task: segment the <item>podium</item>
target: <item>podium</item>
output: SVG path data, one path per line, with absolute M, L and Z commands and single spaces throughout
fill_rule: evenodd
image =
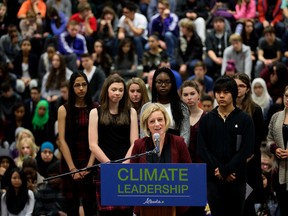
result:
M 157 216 L 161 215 L 170 216 L 176 216 L 176 207 L 174 206 L 168 206 L 166 207 L 140 207 L 140 216 Z
M 181 208 L 187 206 L 205 206 L 207 201 L 206 180 L 206 164 L 147 164 L 112 164 L 101 164 L 101 205 L 128 206 L 135 206 L 139 211 L 141 216 L 165 215 L 170 216 L 176 216 L 176 207 Z

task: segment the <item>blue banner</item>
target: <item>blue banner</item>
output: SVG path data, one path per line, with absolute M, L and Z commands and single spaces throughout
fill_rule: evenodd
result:
M 206 192 L 206 164 L 150 164 L 101 164 L 101 203 L 103 206 L 107 205 L 140 206 L 205 206 L 207 201 Z

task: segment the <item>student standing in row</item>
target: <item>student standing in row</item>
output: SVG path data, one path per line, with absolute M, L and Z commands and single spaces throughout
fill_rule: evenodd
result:
M 61 106 L 58 110 L 58 126 L 60 143 L 59 148 L 63 156 L 61 163 L 62 174 L 63 173 L 71 171 L 76 171 L 79 169 L 92 166 L 94 163 L 95 158 L 89 149 L 88 140 L 88 127 L 89 113 L 93 106 L 88 84 L 88 80 L 84 73 L 75 72 L 71 75 L 69 89 L 69 96 L 67 104 Z M 71 207 L 67 209 L 67 215 L 79 215 L 79 208 L 82 204 L 86 216 L 93 216 L 93 202 L 95 199 L 93 188 L 92 174 L 88 171 L 82 171 L 63 178 L 63 193 Z
M 93 154 L 100 163 L 105 163 L 131 156 L 131 152 L 135 141 L 138 137 L 138 132 L 137 113 L 134 108 L 130 108 L 128 104 L 128 92 L 124 80 L 117 74 L 112 74 L 104 82 L 100 97 L 100 107 L 91 111 L 89 121 L 89 146 Z M 130 207 L 122 206 L 101 206 L 101 193 L 100 188 L 101 184 L 100 179 L 100 170 L 98 173 L 96 184 L 97 204 L 100 216 L 112 215 L 115 216 L 128 216 L 132 215 L 132 210 Z
M 207 164 L 207 195 L 209 205 L 213 216 L 230 216 L 231 214 L 239 216 L 243 216 L 246 190 L 246 174 L 247 158 L 252 156 L 254 148 L 254 130 L 252 118 L 247 114 L 236 107 L 236 100 L 238 93 L 236 81 L 229 77 L 219 77 L 215 83 L 214 88 L 215 97 L 219 105 L 206 115 L 201 118 L 198 134 L 197 148 L 201 159 Z

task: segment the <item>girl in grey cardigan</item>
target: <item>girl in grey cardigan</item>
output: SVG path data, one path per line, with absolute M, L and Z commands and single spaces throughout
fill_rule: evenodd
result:
M 267 139 L 267 143 L 270 148 L 270 151 L 275 155 L 278 164 L 277 177 L 278 177 L 277 182 L 275 189 L 279 206 L 280 208 L 281 215 L 288 215 L 288 208 L 287 204 L 288 196 L 288 150 L 287 146 L 288 138 L 288 86 L 286 86 L 284 92 L 283 100 L 285 107 L 283 111 L 278 112 L 273 115 L 270 121 L 268 135 Z

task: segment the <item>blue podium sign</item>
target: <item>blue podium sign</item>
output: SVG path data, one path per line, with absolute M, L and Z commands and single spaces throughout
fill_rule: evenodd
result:
M 104 207 L 106 205 L 141 206 L 205 206 L 207 201 L 206 196 L 206 164 L 162 164 L 101 164 L 101 203 Z

